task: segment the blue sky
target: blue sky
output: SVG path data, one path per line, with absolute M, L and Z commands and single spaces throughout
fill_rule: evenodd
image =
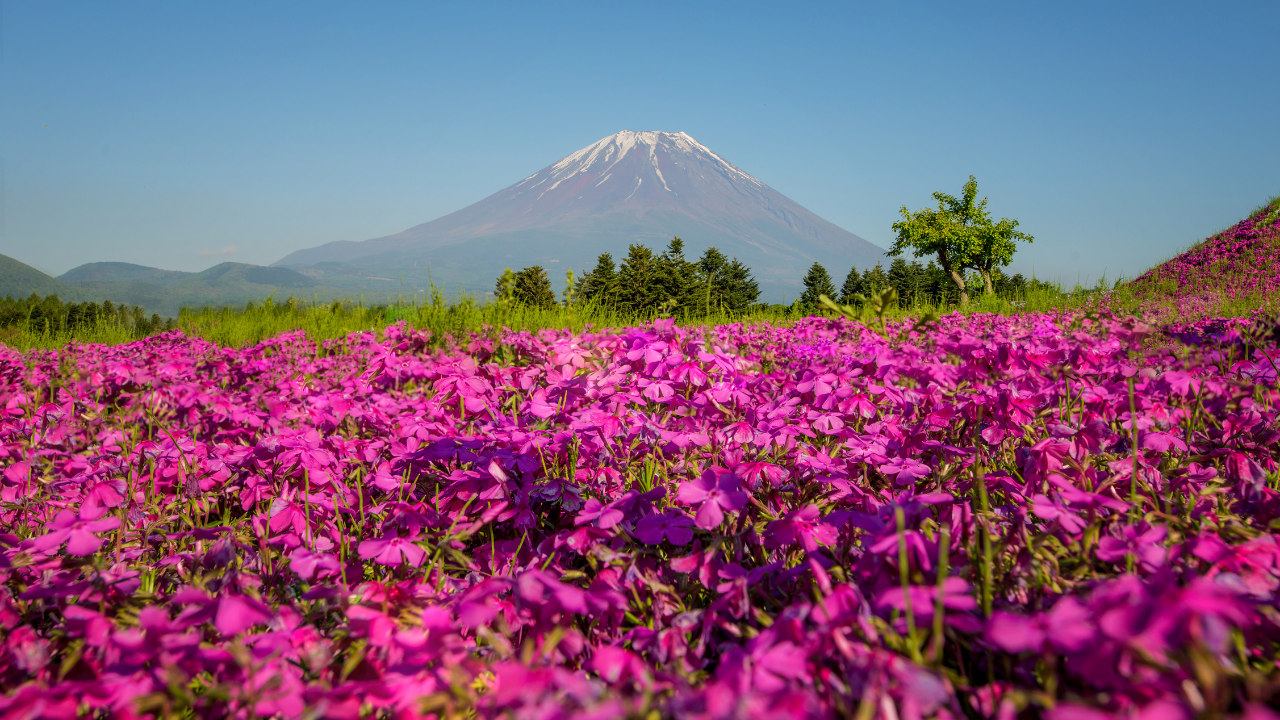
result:
M 1037 241 L 1019 253 L 1013 268 L 1069 282 L 1140 271 L 1240 218 L 1280 190 L 1280 58 L 1272 32 L 1280 23 L 1279 3 L 599 3 L 1 3 L 0 134 L 4 202 L 0 251 L 56 275 L 84 262 L 114 260 L 195 271 L 224 260 L 268 264 L 294 250 L 334 240 L 360 240 L 393 233 L 466 206 L 621 128 L 686 132 L 735 164 L 825 218 L 885 248 L 900 206 L 926 206 L 934 189 L 955 192 L 972 172 L 997 215 L 1018 218 Z

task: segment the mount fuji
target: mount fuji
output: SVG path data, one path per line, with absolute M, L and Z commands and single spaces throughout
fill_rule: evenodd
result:
M 359 242 L 339 241 L 295 252 L 274 264 L 296 270 L 331 285 L 378 276 L 398 276 L 424 284 L 429 277 L 451 293 L 463 289 L 480 294 L 492 288 L 493 279 L 505 269 L 541 264 L 557 284 L 566 269 L 589 271 L 599 253 L 608 252 L 620 263 L 631 243 L 643 243 L 660 253 L 674 234 L 686 241 L 686 256 L 694 260 L 709 245 L 748 264 L 760 283 L 763 301 L 786 302 L 799 295 L 803 275 L 814 260 L 823 263 L 838 281 L 850 266 L 867 267 L 883 259 L 882 249 L 818 216 L 743 171 L 684 133 L 622 131 L 581 149 L 517 183 L 461 210 L 393 235 Z

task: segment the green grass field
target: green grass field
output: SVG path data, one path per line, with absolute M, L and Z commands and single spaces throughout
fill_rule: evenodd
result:
M 291 299 L 280 304 L 269 299 L 240 308 L 183 308 L 173 326 L 190 335 L 202 337 L 220 345 L 243 347 L 290 330 L 304 330 L 310 337 L 323 340 L 339 337 L 358 331 L 377 331 L 401 320 L 436 337 L 458 336 L 501 328 L 523 330 L 604 328 L 634 326 L 656 319 L 656 314 L 640 315 L 597 305 L 536 309 L 498 302 L 481 303 L 465 295 L 460 302 L 445 303 L 438 293 L 432 299 L 409 299 L 393 305 L 368 307 L 356 302 L 317 304 Z M 1113 309 L 1135 311 L 1139 305 L 1125 285 L 1117 283 L 1115 288 L 1105 280 L 1092 287 L 1032 289 L 1015 300 L 977 294 L 963 311 L 1005 314 L 1073 309 L 1104 302 Z M 14 328 L 0 329 L 0 342 L 21 351 L 60 348 L 71 342 L 118 344 L 141 338 L 131 326 L 117 322 L 101 322 L 72 331 L 44 329 L 36 331 Z M 743 313 L 718 312 L 690 315 L 677 311 L 672 317 L 683 325 L 715 325 L 736 322 L 765 322 L 784 326 L 810 313 L 802 308 L 768 306 Z M 926 302 L 891 310 L 886 317 L 892 321 L 929 313 L 941 314 L 959 309 Z

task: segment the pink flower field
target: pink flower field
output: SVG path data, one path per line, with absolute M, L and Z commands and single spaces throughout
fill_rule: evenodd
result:
M 226 349 L 174 332 L 120 347 L 84 346 L 1 356 L 0 681 L 3 718 L 150 717 L 870 718 L 1273 718 L 1280 633 L 1280 494 L 1277 490 L 1277 342 L 1256 331 L 1192 347 L 1147 342 L 1154 331 L 1134 321 L 1085 315 L 949 315 L 921 334 L 890 325 L 891 340 L 846 321 L 811 318 L 790 326 L 677 327 L 667 322 L 605 333 L 511 333 L 446 344 L 402 326 L 318 344 L 297 332 L 244 349 Z

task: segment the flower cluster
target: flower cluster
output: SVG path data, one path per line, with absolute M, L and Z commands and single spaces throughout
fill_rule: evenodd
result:
M 319 344 L 292 333 L 243 349 L 223 348 L 173 332 L 120 347 L 80 346 L 22 355 L 0 348 L 0 714 L 7 718 L 222 716 L 353 717 L 1012 718 L 1020 713 L 1055 718 L 1270 716 L 1280 642 L 1280 493 L 1277 489 L 1276 345 L 1143 350 L 1151 327 L 1106 317 L 952 315 L 920 333 L 890 326 L 892 341 L 845 320 L 808 319 L 791 326 L 678 327 L 668 321 L 606 333 L 500 333 L 444 343 L 402 326 Z

